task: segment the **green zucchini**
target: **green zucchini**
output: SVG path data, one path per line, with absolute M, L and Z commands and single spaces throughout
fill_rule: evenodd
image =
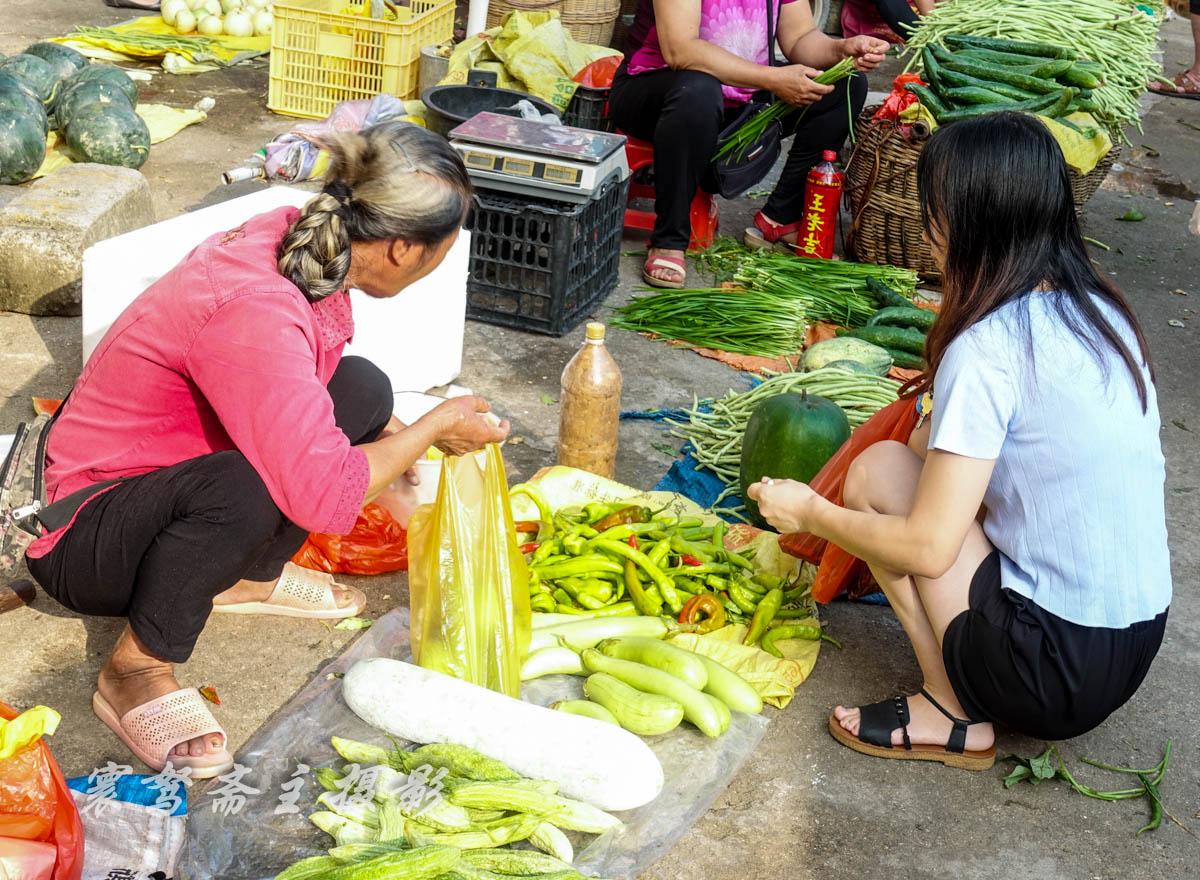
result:
M 931 328 L 937 317 L 933 311 L 913 306 L 914 307 L 887 307 L 876 312 L 867 322 L 867 326 L 887 326 L 910 327 L 926 333 Z
M 912 306 L 911 300 L 903 295 L 892 289 L 876 278 L 868 276 L 866 280 L 866 287 L 878 306 L 882 307 L 891 306 Z
M 955 34 L 945 36 L 944 42 L 952 48 L 961 49 L 969 48 L 982 49 L 1041 57 L 1075 60 L 1075 53 L 1067 48 L 1041 42 L 1013 40 L 1002 38 Z
M 670 673 L 698 690 L 703 690 L 707 682 L 707 670 L 695 654 L 660 640 L 642 637 L 608 639 L 598 644 L 595 648 L 608 656 L 640 663 Z
M 909 83 L 905 85 L 905 89 L 915 95 L 920 103 L 928 109 L 936 119 L 949 110 L 931 89 L 916 83 Z
M 620 726 L 620 723 L 613 713 L 598 703 L 588 700 L 561 700 L 551 704 L 550 708 L 561 711 L 586 717 Z
M 945 114 L 939 119 L 939 123 L 947 123 L 972 118 L 992 112 L 1008 111 L 1041 114 L 1056 105 L 1066 90 L 1062 90 L 1056 94 L 1045 95 L 1038 99 L 1004 106 L 994 105 L 975 105 L 965 108 L 951 111 Z
M 717 661 L 702 654 L 696 655 L 706 667 L 708 674 L 708 682 L 704 692 L 734 711 L 746 714 L 760 714 L 764 705 L 757 691 L 738 674 Z
M 946 92 L 946 99 L 956 105 L 1004 105 L 1009 106 L 1019 102 L 990 89 L 976 86 L 950 88 Z
M 887 349 L 894 359 L 894 366 L 905 369 L 918 369 L 923 370 L 927 368 L 927 363 L 923 357 L 907 351 L 903 351 L 896 349 Z
M 952 55 L 939 59 L 945 68 L 986 80 L 1005 83 L 1024 90 L 1038 94 L 1057 92 L 1060 87 L 1056 81 L 1042 79 L 997 65 L 991 65 Z
M 923 355 L 925 348 L 925 334 L 916 329 L 885 326 L 867 326 L 851 330 L 838 330 L 838 335 L 848 335 L 856 338 L 860 338 L 889 349 L 908 352 L 914 354 Z
M 967 48 L 954 51 L 956 56 L 1012 67 L 1023 67 L 1040 64 L 1048 60 L 1043 57 L 1023 54 L 1019 54 L 979 48 Z
M 640 736 L 652 736 L 664 734 L 678 727 L 683 718 L 684 712 L 682 705 L 669 697 L 651 693 L 644 693 L 609 674 L 595 673 L 586 680 L 584 687 L 585 695 L 609 711 L 623 728 Z
M 984 88 L 1017 101 L 1025 101 L 1039 98 L 1040 94 L 1026 91 L 1007 84 L 982 79 L 955 71 L 943 68 L 942 73 L 942 80 L 946 91 L 950 88 L 975 87 Z
M 1058 80 L 1066 85 L 1088 90 L 1099 88 L 1102 84 L 1101 78 L 1090 71 L 1082 67 L 1078 63 L 1071 66 L 1058 76 Z
M 717 737 L 725 730 L 721 715 L 706 695 L 668 673 L 638 663 L 612 658 L 594 649 L 587 649 L 581 654 L 585 668 L 592 672 L 605 672 L 637 690 L 670 698 L 682 706 L 684 717 L 709 737 Z

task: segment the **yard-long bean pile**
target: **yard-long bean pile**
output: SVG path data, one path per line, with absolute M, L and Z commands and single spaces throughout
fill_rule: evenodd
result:
M 948 0 L 923 17 L 907 43 L 908 67 L 912 68 L 927 45 L 942 45 L 946 35 L 963 34 L 1047 43 L 1069 49 L 1078 58 L 1091 59 L 1103 68 L 1103 84 L 1089 96 L 1098 109 L 1095 117 L 1118 136 L 1122 125 L 1133 124 L 1140 128 L 1138 100 L 1151 80 L 1161 78 L 1161 71 L 1154 57 L 1164 8 L 1160 0 L 1088 0 Z M 1141 7 L 1154 11 L 1149 15 Z
M 94 42 L 100 45 L 118 44 L 130 50 L 129 55 L 148 56 L 173 52 L 185 54 L 191 57 L 196 54 L 206 55 L 214 44 L 214 40 L 206 36 L 187 36 L 176 34 L 157 34 L 145 32 L 120 31 L 109 28 L 76 25 L 69 37 L 86 42 Z
M 794 354 L 802 348 L 806 324 L 805 306 L 801 300 L 758 291 L 726 288 L 663 290 L 652 295 L 637 297 L 617 310 L 612 324 L 623 329 L 652 333 L 664 338 L 682 341 L 694 346 L 744 354 L 776 357 Z
M 783 373 L 773 375 L 747 392 L 731 391 L 722 398 L 711 401 L 695 401 L 686 422 L 668 420 L 673 435 L 691 442 L 697 462 L 733 487 L 738 483 L 742 441 L 746 426 L 755 407 L 765 399 L 783 393 L 802 390 L 831 400 L 843 409 L 851 426 L 856 427 L 897 398 L 899 383 L 886 377 L 846 372 L 834 366 L 805 373 Z

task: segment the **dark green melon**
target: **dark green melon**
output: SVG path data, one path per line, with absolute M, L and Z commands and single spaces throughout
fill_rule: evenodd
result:
M 150 134 L 144 122 L 133 110 L 113 104 L 93 104 L 82 108 L 69 120 L 64 131 L 68 153 L 74 161 L 138 168 L 147 160 L 150 148 Z
M 758 405 L 749 419 L 742 444 L 740 478 L 741 493 L 752 519 L 758 524 L 765 526 L 756 503 L 748 496 L 748 487 L 766 477 L 809 482 L 849 437 L 851 430 L 845 414 L 836 404 L 827 399 L 802 393 L 786 393 L 769 398 Z
M 110 65 L 98 64 L 92 64 L 76 72 L 62 85 L 65 90 L 85 82 L 104 81 L 116 86 L 125 92 L 131 104 L 136 105 L 138 97 L 138 86 L 122 69 Z
M 42 59 L 35 56 L 22 54 L 13 56 L 0 63 L 0 70 L 4 70 L 18 77 L 33 91 L 44 105 L 49 106 L 52 102 L 58 87 L 59 81 L 55 68 Z
M 46 153 L 45 111 L 35 100 L 31 105 L 26 96 L 14 89 L 5 92 L 0 89 L 0 184 L 19 184 L 29 180 L 42 164 Z
M 93 80 L 71 85 L 57 99 L 55 107 L 55 126 L 61 130 L 66 128 L 74 117 L 83 109 L 93 104 L 114 105 L 131 111 L 134 109 L 129 100 L 125 91 L 116 84 L 102 80 Z
M 42 126 L 42 135 L 44 139 L 49 129 L 45 109 L 31 89 L 22 81 L 10 73 L 0 70 L 0 118 L 7 118 L 11 115 L 34 120 Z
M 42 59 L 53 67 L 60 81 L 65 80 L 88 65 L 88 59 L 82 54 L 67 46 L 51 42 L 37 42 L 25 49 L 23 54 L 31 55 Z

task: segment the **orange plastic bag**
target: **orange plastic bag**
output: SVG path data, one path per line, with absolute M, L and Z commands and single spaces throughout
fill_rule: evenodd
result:
M 811 488 L 821 496 L 839 505 L 843 503 L 842 493 L 846 475 L 852 462 L 868 447 L 878 442 L 890 440 L 906 443 L 916 425 L 918 416 L 914 398 L 901 398 L 882 409 L 854 431 L 850 437 L 810 482 Z M 811 591 L 818 602 L 827 603 L 844 591 L 862 584 L 864 577 L 870 583 L 870 576 L 864 563 L 841 548 L 811 533 L 792 533 L 781 536 L 779 543 L 784 552 L 820 566 Z
M 317 571 L 358 575 L 367 575 L 406 570 L 408 566 L 407 534 L 387 509 L 378 504 L 370 503 L 365 506 L 351 532 L 345 535 L 311 534 L 292 560 L 297 565 Z
M 0 752 L 7 755 L 0 759 L 0 837 L 49 843 L 57 849 L 57 859 L 52 874 L 46 875 L 46 880 L 78 880 L 82 874 L 84 845 L 82 823 L 72 795 L 43 737 L 24 745 L 17 736 L 5 746 L 0 738 Z M 0 717 L 5 721 L 16 719 L 21 714 L 6 704 L 0 703 Z M 57 714 L 41 706 L 29 712 L 52 713 L 54 718 L 48 733 L 57 725 Z M 6 726 L 7 733 L 14 732 Z

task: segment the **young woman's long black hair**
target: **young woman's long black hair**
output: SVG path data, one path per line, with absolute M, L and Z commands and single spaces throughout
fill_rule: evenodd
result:
M 1068 171 L 1060 148 L 1043 123 L 1025 114 L 1003 112 L 957 122 L 938 129 L 925 146 L 918 163 L 918 182 L 922 222 L 927 236 L 944 247 L 943 305 L 926 343 L 927 373 L 916 382 L 915 391 L 927 390 L 949 345 L 964 331 L 1000 307 L 1040 287 L 1057 293 L 1053 301 L 1057 316 L 1103 364 L 1103 347 L 1114 349 L 1131 372 L 1144 410 L 1149 400 L 1141 366 L 1144 362 L 1153 382 L 1153 369 L 1144 334 L 1126 299 L 1112 283 L 1095 271 L 1086 251 L 1075 212 Z M 1140 352 L 1134 354 L 1092 296 L 1108 301 L 1128 322 L 1136 337 Z M 1032 355 L 1032 338 L 1027 338 L 1027 348 Z

